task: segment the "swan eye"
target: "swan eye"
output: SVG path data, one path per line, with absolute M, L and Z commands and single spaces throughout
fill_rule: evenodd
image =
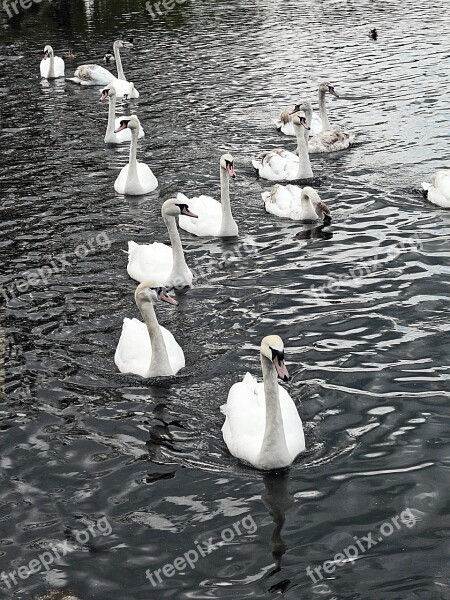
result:
M 270 347 L 270 349 L 272 353 L 272 360 L 273 360 L 277 357 L 279 362 L 281 363 L 285 359 L 284 350 L 279 351 L 274 349 Z

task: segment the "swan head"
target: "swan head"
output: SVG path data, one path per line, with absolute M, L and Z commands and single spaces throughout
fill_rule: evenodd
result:
M 113 84 L 109 84 L 102 90 L 100 98 L 101 102 L 106 100 L 110 97 L 116 96 L 116 90 Z
M 115 133 L 117 133 L 127 128 L 131 130 L 135 129 L 139 130 L 140 124 L 138 117 L 136 115 L 132 115 L 129 117 L 125 117 L 120 120 L 119 128 L 115 129 Z
M 302 202 L 304 201 L 308 202 L 309 201 L 313 201 L 321 202 L 321 199 L 317 191 L 311 187 L 307 186 L 306 186 L 302 188 L 301 197 Z
M 328 82 L 324 82 L 319 85 L 319 92 L 326 93 L 330 93 L 330 94 L 335 96 L 335 97 L 339 98 L 339 96 L 332 85 Z
M 53 49 L 50 45 L 46 45 L 44 48 L 44 57 L 42 58 L 46 59 L 50 57 L 54 53 Z
M 168 294 L 166 287 L 154 281 L 143 281 L 136 289 L 135 294 L 135 300 L 138 305 L 146 302 L 150 302 L 152 303 L 158 300 L 174 305 L 178 304 L 176 300 Z
M 285 365 L 284 346 L 282 339 L 276 335 L 270 335 L 262 339 L 260 351 L 261 355 L 273 362 L 279 378 L 285 381 L 289 381 L 289 374 Z
M 134 46 L 133 42 L 133 38 L 129 38 L 129 40 L 128 41 L 116 40 L 113 45 L 114 48 L 133 48 Z
M 168 216 L 172 217 L 176 217 L 181 215 L 190 216 L 188 217 L 198 218 L 198 216 L 190 211 L 188 205 L 179 201 L 177 198 L 167 199 L 163 204 L 161 210 L 163 218 Z
M 295 125 L 303 127 L 307 130 L 310 130 L 305 112 L 302 110 L 295 110 L 289 114 L 293 115 L 292 119 L 292 123 Z
M 232 178 L 236 178 L 236 174 L 234 168 L 234 160 L 232 155 L 228 153 L 221 155 L 220 162 L 220 167 L 224 169 Z

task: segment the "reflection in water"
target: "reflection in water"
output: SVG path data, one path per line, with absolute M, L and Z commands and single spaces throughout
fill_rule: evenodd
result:
M 296 239 L 325 239 L 327 240 L 333 238 L 333 232 L 329 230 L 329 226 L 324 224 L 317 226 L 313 224 L 303 224 L 302 230 L 296 234 Z
M 282 558 L 288 548 L 286 542 L 281 536 L 281 532 L 284 525 L 286 512 L 294 503 L 293 497 L 289 495 L 288 486 L 290 475 L 290 470 L 286 470 L 278 472 L 268 472 L 263 474 L 263 478 L 265 490 L 262 494 L 262 499 L 276 525 L 271 535 L 272 554 L 276 567 L 274 573 L 281 569 Z

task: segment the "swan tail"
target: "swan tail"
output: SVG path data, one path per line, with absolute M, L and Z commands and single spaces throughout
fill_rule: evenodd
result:
M 426 182 L 422 182 L 422 189 L 427 192 L 430 188 L 431 187 L 431 183 Z
M 133 252 L 134 249 L 138 247 L 138 244 L 133 241 L 129 241 L 128 244 L 128 251 L 123 251 L 129 255 Z
M 80 84 L 80 79 L 77 77 L 66 77 L 65 80 L 66 81 L 78 84 L 79 82 Z
M 282 127 L 283 124 L 281 120 L 277 119 L 278 120 L 273 120 L 273 122 L 275 125 L 278 131 L 281 131 Z
M 261 166 L 261 162 L 256 160 L 252 160 L 252 164 L 255 170 L 259 172 L 259 167 Z
M 261 195 L 263 202 L 266 203 L 269 199 L 271 195 L 271 192 L 263 192 Z

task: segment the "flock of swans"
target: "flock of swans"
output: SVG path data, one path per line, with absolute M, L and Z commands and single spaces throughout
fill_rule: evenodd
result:
M 238 237 L 238 226 L 233 217 L 230 200 L 230 179 L 235 177 L 233 156 L 227 152 L 219 159 L 221 202 L 206 195 L 190 198 L 181 193 L 163 203 L 161 213 L 169 234 L 171 246 L 159 243 L 139 245 L 133 241 L 128 242 L 128 275 L 139 283 L 135 293 L 135 301 L 144 321 L 125 318 L 114 359 L 120 373 L 132 373 L 145 378 L 176 375 L 185 365 L 184 353 L 172 334 L 158 323 L 154 307 L 160 301 L 176 306 L 176 300 L 167 292 L 193 286 L 193 275 L 186 262 L 177 225 L 195 236 Z M 306 449 L 302 422 L 294 402 L 285 389 L 278 384 L 277 378 L 286 381 L 290 378 L 285 364 L 284 345 L 280 336 L 270 335 L 263 338 L 259 349 L 264 382 L 260 383 L 247 372 L 242 381 L 231 386 L 226 404 L 221 407 L 225 420 L 222 430 L 224 440 L 231 454 L 248 464 L 263 470 L 286 468 Z M 296 136 L 297 153 L 282 148 L 263 153 L 251 162 L 260 177 L 275 182 L 288 182 L 314 178 L 309 154 L 340 151 L 350 147 L 354 139 L 352 134 L 330 125 L 326 104 L 326 94 L 339 97 L 333 86 L 327 82 L 320 84 L 318 91 L 319 115 L 314 113 L 308 100 L 286 108 L 275 123 L 278 130 L 287 136 Z M 102 86 L 100 101 L 109 101 L 108 123 L 104 140 L 107 144 L 130 143 L 129 159 L 115 180 L 114 189 L 123 195 L 143 195 L 158 188 L 158 181 L 148 165 L 137 161 L 138 140 L 146 135 L 137 116 L 116 116 L 116 100 L 118 95 L 126 100 L 139 97 L 139 91 L 125 78 L 119 49 L 133 47 L 132 41 L 115 40 L 113 48 L 117 77 L 102 66 L 91 64 L 80 65 L 68 81 L 85 86 Z M 307 222 L 331 222 L 331 212 L 314 188 L 277 183 L 270 190 L 261 194 L 266 211 L 276 216 Z M 423 183 L 422 188 L 430 201 L 444 208 L 450 208 L 450 169 L 434 173 L 431 183 Z M 65 76 L 64 60 L 54 55 L 52 46 L 46 45 L 40 67 L 41 78 L 53 79 Z M 112 57 L 105 54 L 105 61 L 110 62 Z

